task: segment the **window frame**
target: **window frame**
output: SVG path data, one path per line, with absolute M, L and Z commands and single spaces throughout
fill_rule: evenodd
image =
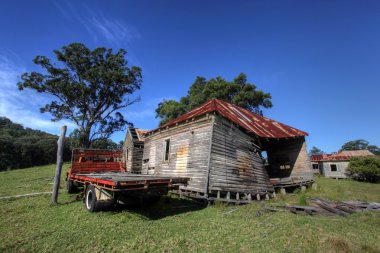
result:
M 163 162 L 168 163 L 170 159 L 171 143 L 171 138 L 166 138 L 165 140 L 164 138 L 163 145 Z
M 333 172 L 338 172 L 338 165 L 334 163 L 335 164 L 330 164 L 330 171 Z M 333 170 L 333 166 L 335 166 L 335 170 Z

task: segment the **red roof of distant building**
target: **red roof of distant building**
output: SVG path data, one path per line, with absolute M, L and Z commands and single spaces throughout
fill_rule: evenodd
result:
M 156 130 L 165 128 L 192 118 L 203 115 L 207 113 L 216 112 L 225 118 L 230 120 L 243 128 L 249 132 L 253 133 L 262 138 L 287 138 L 292 137 L 307 136 L 308 133 L 286 125 L 268 118 L 262 116 L 240 107 L 224 101 L 216 99 L 213 99 L 209 101 L 185 114 L 171 121 L 157 129 Z
M 345 151 L 346 150 L 333 154 L 310 155 L 310 159 L 312 162 L 323 161 L 346 161 L 350 160 L 351 157 L 372 156 L 374 156 L 374 154 L 367 150 L 359 150 Z

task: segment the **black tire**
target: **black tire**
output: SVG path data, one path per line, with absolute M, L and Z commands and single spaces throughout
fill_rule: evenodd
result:
M 66 192 L 70 194 L 73 193 L 75 193 L 77 191 L 77 187 L 75 186 L 73 181 L 68 179 L 66 181 Z
M 90 212 L 95 212 L 97 211 L 98 201 L 97 202 L 95 187 L 91 185 L 89 185 L 86 190 L 84 201 L 84 205 L 86 209 Z

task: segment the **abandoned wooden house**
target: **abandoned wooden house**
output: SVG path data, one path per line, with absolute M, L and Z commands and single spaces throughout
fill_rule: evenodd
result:
M 123 150 L 123 157 L 125 164 L 126 170 L 129 172 L 135 173 L 139 173 L 141 172 L 144 143 L 144 139 L 143 135 L 149 131 L 147 130 L 139 129 L 132 126 L 128 126 L 128 128 L 124 143 Z
M 349 163 L 350 159 L 353 157 L 374 156 L 374 154 L 367 150 L 353 150 L 351 151 L 341 151 L 337 153 L 331 154 L 312 155 L 310 158 L 312 164 L 313 170 L 319 170 L 319 173 L 324 176 L 327 177 L 340 179 L 347 178 L 347 170 Z
M 196 198 L 208 200 L 219 200 L 231 202 L 249 202 L 253 198 L 271 197 L 276 186 L 302 185 L 312 181 L 313 175 L 309 159 L 306 153 L 305 132 L 301 131 L 221 100 L 214 99 L 158 128 L 145 134 L 144 149 L 142 162 L 141 173 L 146 174 L 168 175 L 190 177 L 188 185 L 180 188 L 180 194 Z M 265 169 L 261 151 L 266 150 L 268 156 L 269 166 Z

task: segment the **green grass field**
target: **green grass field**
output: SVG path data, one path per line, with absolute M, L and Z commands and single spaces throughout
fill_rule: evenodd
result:
M 262 203 L 255 203 L 241 206 L 218 204 L 205 207 L 191 201 L 166 197 L 152 206 L 140 207 L 132 207 L 89 214 L 83 207 L 82 201 L 75 200 L 75 195 L 69 195 L 64 192 L 64 181 L 62 176 L 59 204 L 54 206 L 50 205 L 50 195 L 45 195 L 7 200 L 0 200 L 1 209 L 0 230 L 1 237 L 0 252 L 380 252 L 380 212 L 368 212 L 352 215 L 347 218 L 337 217 L 296 215 L 286 212 L 267 213 L 262 210 Z M 286 203 L 305 204 L 309 196 L 317 196 L 334 200 L 352 200 L 356 199 L 380 202 L 380 185 L 356 182 L 348 180 L 337 180 L 322 178 L 317 178 L 319 190 L 288 195 L 264 203 L 274 205 Z M 55 167 L 52 165 L 0 173 L 0 197 L 37 192 L 51 191 Z M 63 171 L 67 170 L 67 164 Z

